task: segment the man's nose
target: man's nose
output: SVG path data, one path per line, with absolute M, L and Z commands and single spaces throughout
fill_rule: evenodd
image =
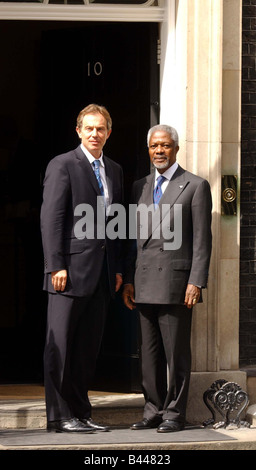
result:
M 96 127 L 94 127 L 92 133 L 93 136 L 96 136 L 98 132 Z
M 164 151 L 163 147 L 161 146 L 163 145 L 158 145 L 156 149 L 156 153 L 159 153 L 157 154 L 162 153 L 164 152 Z

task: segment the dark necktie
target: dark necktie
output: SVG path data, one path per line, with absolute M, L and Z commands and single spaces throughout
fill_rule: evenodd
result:
M 162 183 L 167 179 L 163 176 L 159 176 L 157 179 L 157 184 L 154 190 L 153 195 L 153 199 L 155 207 L 155 208 L 157 207 L 162 196 L 162 191 L 161 187 Z
M 94 171 L 95 175 L 98 182 L 99 187 L 100 189 L 101 195 L 104 196 L 104 190 L 102 182 L 100 175 L 100 171 L 99 169 L 100 165 L 100 161 L 99 160 L 95 160 L 93 161 Z

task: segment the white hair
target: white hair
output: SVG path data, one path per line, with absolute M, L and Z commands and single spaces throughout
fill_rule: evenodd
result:
M 167 125 L 163 125 L 159 124 L 152 127 L 148 132 L 147 139 L 147 144 L 149 148 L 149 143 L 151 138 L 154 133 L 158 131 L 162 131 L 168 133 L 175 144 L 175 146 L 178 146 L 179 144 L 179 137 L 177 132 L 175 128 L 172 127 Z

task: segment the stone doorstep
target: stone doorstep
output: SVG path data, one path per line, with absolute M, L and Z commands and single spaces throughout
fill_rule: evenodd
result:
M 92 417 L 97 421 L 107 425 L 116 426 L 125 426 L 142 419 L 144 399 L 142 395 L 137 396 L 125 395 L 117 399 L 115 395 L 108 395 L 99 397 L 91 397 L 92 409 Z M 42 429 L 46 427 L 46 412 L 44 400 L 4 400 L 0 402 L 0 428 L 5 429 Z
M 16 402 L 14 401 L 0 405 L 0 429 L 46 429 L 46 414 L 44 401 L 40 400 L 34 401 L 27 400 L 22 402 Z M 136 422 L 142 419 L 143 409 L 143 404 L 139 406 L 93 406 L 92 411 L 92 416 L 95 421 L 111 426 L 130 426 L 131 423 Z M 252 427 L 256 427 L 256 405 L 252 405 L 248 407 L 245 419 Z
M 44 400 L 31 400 L 5 400 L 0 402 L 0 428 L 5 429 L 16 429 L 29 428 L 33 429 L 38 428 L 45 428 L 46 423 L 46 419 L 45 406 Z
M 125 426 L 142 419 L 144 399 L 142 394 L 130 393 L 124 393 L 90 392 L 90 400 L 92 404 L 92 415 L 95 420 L 107 425 L 121 425 Z M 8 429 L 29 428 L 45 428 L 46 424 L 45 400 L 41 398 L 29 399 L 15 399 L 9 400 L 0 398 L 0 428 Z M 192 424 L 201 424 L 207 419 L 211 417 L 210 412 L 205 405 L 203 401 L 203 393 L 215 381 L 222 378 L 228 381 L 233 381 L 239 384 L 243 390 L 247 390 L 246 379 L 246 373 L 243 371 L 224 371 L 216 373 L 203 373 L 193 372 L 191 378 L 187 414 L 187 421 Z M 253 402 L 249 393 L 250 402 L 245 419 L 252 425 L 256 425 L 256 398 Z
M 0 409 L 0 429 L 46 429 L 46 416 L 45 412 L 35 411 L 37 410 L 27 412 L 27 410 L 22 411 L 20 410 L 4 413 Z M 92 411 L 92 416 L 95 421 L 110 426 L 128 426 L 137 421 L 142 420 L 142 409 L 130 409 L 132 410 L 122 409 L 108 408 L 108 410 L 98 409 Z
M 46 429 L 46 416 L 44 402 L 31 405 L 29 403 L 20 408 L 20 403 L 15 410 L 15 405 L 7 407 L 4 411 L 2 406 L 0 409 L 0 429 Z M 130 407 L 127 408 L 123 407 L 111 407 L 103 408 L 93 407 L 92 417 L 96 421 L 111 426 L 129 426 L 134 422 L 140 421 L 142 417 L 143 407 L 136 408 Z M 248 409 L 245 418 L 250 424 L 252 428 L 256 428 L 256 405 L 251 405 Z

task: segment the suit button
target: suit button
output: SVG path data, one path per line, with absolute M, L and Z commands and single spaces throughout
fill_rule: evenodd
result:
M 163 252 L 164 251 L 163 248 L 160 248 L 160 252 Z
M 105 245 L 103 245 L 102 244 L 101 249 L 105 249 Z
M 160 267 L 157 269 L 160 271 L 162 271 L 162 268 Z

